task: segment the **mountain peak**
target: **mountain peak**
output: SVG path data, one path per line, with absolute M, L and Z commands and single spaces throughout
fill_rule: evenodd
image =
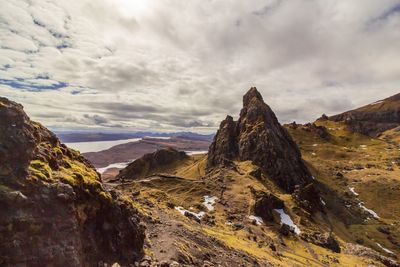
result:
M 296 186 L 303 186 L 311 182 L 311 175 L 301 158 L 300 151 L 296 144 L 288 133 L 285 128 L 280 125 L 274 113 L 271 109 L 263 100 L 262 96 L 254 86 L 243 96 L 243 108 L 240 113 L 240 119 L 236 122 L 229 116 L 222 122 L 213 142 L 210 147 L 208 155 L 208 168 L 222 164 L 226 165 L 227 161 L 238 160 L 244 161 L 250 160 L 265 171 L 269 177 L 275 181 L 281 188 L 289 192 L 293 192 Z
M 258 100 L 263 102 L 263 100 L 262 96 L 259 92 L 256 87 L 251 87 L 243 97 L 243 106 L 247 106 L 254 98 Z

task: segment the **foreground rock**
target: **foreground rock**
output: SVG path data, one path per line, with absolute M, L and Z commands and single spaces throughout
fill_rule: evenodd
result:
M 302 160 L 300 152 L 297 146 L 285 128 L 280 125 L 274 113 L 268 105 L 264 103 L 263 99 L 260 93 L 253 87 L 247 92 L 243 98 L 243 108 L 240 113 L 240 119 L 236 122 L 229 116 L 222 122 L 213 142 L 210 147 L 208 155 L 208 167 L 211 168 L 222 164 L 226 164 L 232 160 L 250 160 L 256 165 L 260 167 L 282 188 L 288 192 L 293 192 L 296 185 L 300 186 L 304 186 L 312 181 L 311 175 L 307 168 Z
M 132 202 L 113 196 L 103 189 L 100 179 L 94 168 L 78 153 L 61 144 L 55 135 L 38 123 L 32 122 L 24 112 L 22 106 L 0 97 L 0 207 L 0 266 L 97 266 L 98 262 L 127 264 L 141 258 L 144 239 L 144 230 L 140 223 L 138 213 Z

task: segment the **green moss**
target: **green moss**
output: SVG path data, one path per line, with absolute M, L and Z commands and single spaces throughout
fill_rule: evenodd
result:
M 42 180 L 46 182 L 50 182 L 53 181 L 52 175 L 52 171 L 48 164 L 39 160 L 32 160 L 30 164 L 29 169 L 31 176 L 34 180 Z
M 99 192 L 100 199 L 101 198 L 106 201 L 109 202 L 113 201 L 112 200 L 111 194 L 110 193 L 105 191 L 103 191 Z

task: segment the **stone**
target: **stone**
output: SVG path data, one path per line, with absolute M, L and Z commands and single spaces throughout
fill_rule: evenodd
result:
M 254 207 L 254 211 L 255 215 L 260 217 L 265 221 L 273 221 L 274 217 L 273 214 L 273 210 L 276 209 L 283 209 L 284 207 L 284 202 L 271 193 L 267 193 L 263 192 L 258 194 L 258 196 L 256 196 L 256 199 Z
M 54 134 L 39 123 L 31 121 L 24 111 L 22 106 L 5 98 L 0 98 L 0 206 L 5 208 L 0 209 L 0 218 L 1 232 L 0 255 L 7 255 L 0 260 L 2 266 L 96 266 L 102 262 L 105 267 L 104 259 L 126 266 L 140 258 L 143 253 L 144 233 L 137 210 L 123 199 L 113 198 L 104 189 L 99 176 L 94 167 L 76 151 L 68 149 Z M 79 166 L 79 172 L 70 166 Z M 103 228 L 102 224 L 110 227 Z
M 304 186 L 313 181 L 311 175 L 304 163 L 299 149 L 285 128 L 281 126 L 272 110 L 263 100 L 262 96 L 254 86 L 243 96 L 243 107 L 240 113 L 239 121 L 235 122 L 232 117 L 228 116 L 221 124 L 219 129 L 209 149 L 207 166 L 209 170 L 217 166 L 226 165 L 233 160 L 239 160 L 243 161 L 250 160 L 259 167 L 285 191 L 292 193 L 296 185 Z

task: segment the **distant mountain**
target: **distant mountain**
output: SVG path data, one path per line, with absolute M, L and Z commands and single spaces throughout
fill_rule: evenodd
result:
M 214 134 L 210 134 L 206 135 L 190 132 L 160 133 L 162 132 L 143 132 L 121 133 L 115 133 L 93 132 L 75 132 L 67 131 L 69 132 L 56 131 L 57 136 L 59 137 L 61 141 L 65 143 L 80 142 L 108 141 L 121 140 L 134 138 L 153 137 L 178 137 L 197 140 L 205 140 L 212 141 Z
M 353 110 L 329 117 L 329 119 L 338 122 L 344 122 L 350 131 L 372 136 L 376 136 L 387 130 L 392 129 L 400 125 L 400 93 L 390 97 L 370 104 Z

